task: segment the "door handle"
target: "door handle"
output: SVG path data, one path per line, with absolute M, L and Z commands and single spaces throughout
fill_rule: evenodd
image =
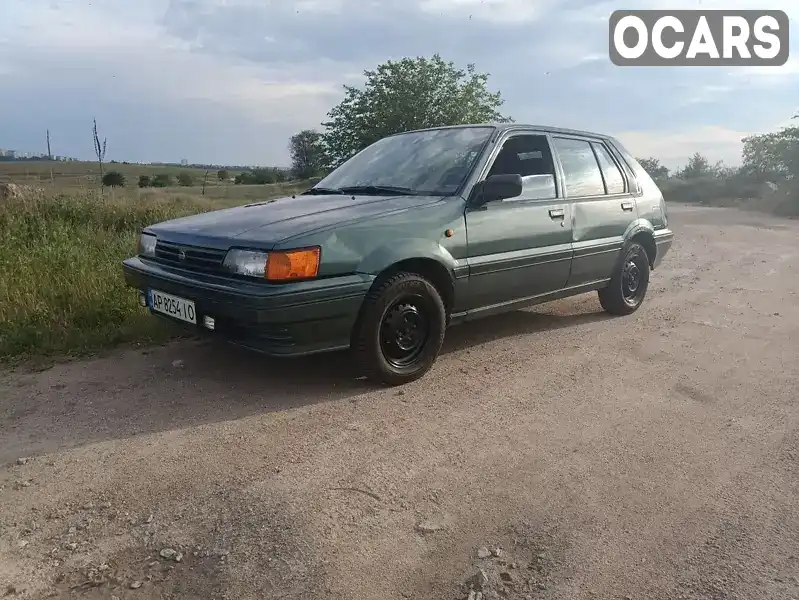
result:
M 550 218 L 555 219 L 561 219 L 565 217 L 565 214 L 564 209 L 551 209 L 550 208 L 549 213 Z
M 633 203 L 631 202 L 621 202 L 621 207 L 623 211 L 632 211 L 634 207 Z

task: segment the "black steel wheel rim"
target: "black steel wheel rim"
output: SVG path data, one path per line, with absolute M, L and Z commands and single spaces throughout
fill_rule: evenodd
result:
M 429 341 L 431 325 L 427 304 L 421 295 L 409 295 L 396 299 L 387 309 L 382 320 L 380 328 L 380 342 L 381 350 L 387 362 L 394 367 L 402 369 L 413 365 L 423 353 Z
M 622 270 L 621 284 L 623 297 L 626 303 L 633 306 L 640 302 L 643 291 L 644 284 L 643 279 L 643 270 L 646 266 L 640 253 L 632 251 L 626 257 Z

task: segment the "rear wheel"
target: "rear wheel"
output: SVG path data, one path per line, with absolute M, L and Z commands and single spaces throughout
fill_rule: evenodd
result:
M 627 315 L 636 311 L 644 301 L 648 287 L 650 271 L 649 259 L 644 247 L 637 242 L 632 242 L 625 249 L 622 261 L 617 266 L 607 287 L 598 291 L 599 300 L 604 310 L 611 314 L 618 315 Z
M 357 324 L 353 333 L 353 349 L 362 370 L 369 378 L 392 386 L 404 384 L 420 378 L 431 368 L 439 353 L 446 329 L 446 311 L 441 296 L 433 284 L 423 277 L 414 273 L 400 272 L 389 277 L 380 283 L 367 295 Z

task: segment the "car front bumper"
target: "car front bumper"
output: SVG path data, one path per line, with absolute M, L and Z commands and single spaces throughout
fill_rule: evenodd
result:
M 357 274 L 284 284 L 271 284 L 261 281 L 247 281 L 177 269 L 133 256 L 122 263 L 126 284 L 146 295 L 150 288 L 193 301 L 195 305 L 197 326 L 147 309 L 152 313 L 198 333 L 211 333 L 234 343 L 274 356 L 296 356 L 348 348 L 350 336 L 364 298 L 374 280 L 371 275 Z M 203 325 L 206 316 L 213 319 L 213 331 Z

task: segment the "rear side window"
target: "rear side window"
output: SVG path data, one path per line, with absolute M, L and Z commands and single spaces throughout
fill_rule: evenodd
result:
M 607 194 L 621 194 L 625 192 L 625 182 L 622 173 L 604 145 L 600 143 L 593 143 L 592 145 L 595 151 L 604 178 Z
M 556 137 L 553 141 L 564 171 L 564 181 L 567 194 L 571 197 L 580 197 L 605 195 L 605 188 L 600 168 L 590 142 L 573 139 Z
M 621 157 L 622 166 L 630 182 L 630 192 L 640 194 L 642 190 L 641 191 L 642 179 L 644 183 L 649 176 L 640 166 L 635 159 L 618 140 L 613 140 L 612 144 L 614 150 L 614 154 Z

